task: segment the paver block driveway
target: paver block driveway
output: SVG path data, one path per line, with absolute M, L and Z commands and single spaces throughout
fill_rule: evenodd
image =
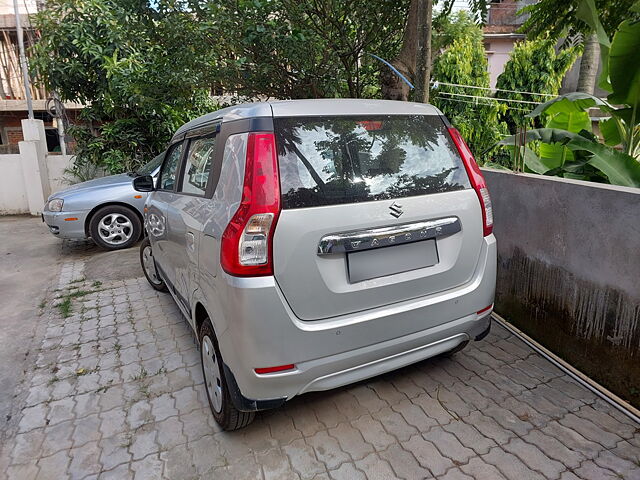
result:
M 27 378 L 24 405 L 15 432 L 4 444 L 5 472 L 9 479 L 180 479 L 362 479 L 561 479 L 640 479 L 640 433 L 638 426 L 576 383 L 495 323 L 491 335 L 450 358 L 434 359 L 345 388 L 300 396 L 277 410 L 260 413 L 250 427 L 230 433 L 220 431 L 210 413 L 203 384 L 196 341 L 168 294 L 158 293 L 148 286 L 138 268 L 131 268 L 130 278 L 100 282 L 85 280 L 85 257 L 62 263 L 55 303 L 42 317 L 43 339 Z

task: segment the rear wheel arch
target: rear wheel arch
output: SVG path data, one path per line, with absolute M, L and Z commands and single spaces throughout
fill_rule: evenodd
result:
M 199 338 L 200 332 L 202 325 L 207 318 L 211 318 L 209 314 L 206 309 L 202 303 L 198 301 L 195 306 L 194 311 L 194 318 L 196 330 L 196 334 Z M 211 322 L 214 327 L 214 335 L 215 333 L 215 325 Z

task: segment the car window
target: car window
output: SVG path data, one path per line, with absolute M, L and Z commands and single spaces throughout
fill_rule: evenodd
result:
M 182 153 L 183 148 L 183 144 L 182 142 L 171 147 L 171 148 L 168 152 L 163 165 L 158 185 L 160 190 L 173 190 L 175 184 L 177 169 Z
M 199 138 L 190 141 L 188 153 L 185 164 L 184 172 L 179 191 L 186 193 L 198 195 L 204 195 L 206 190 L 211 168 L 215 154 L 216 136 Z
M 399 198 L 470 188 L 464 165 L 439 116 L 414 115 L 364 116 L 343 116 L 278 118 L 274 120 L 278 152 L 283 208 L 298 208 Z
M 162 153 L 153 158 L 150 162 L 139 168 L 136 172 L 139 175 L 152 175 L 155 170 L 161 165 L 164 158 L 165 152 Z

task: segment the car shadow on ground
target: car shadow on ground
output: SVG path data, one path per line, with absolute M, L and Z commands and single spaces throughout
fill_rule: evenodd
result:
M 85 263 L 84 270 L 86 280 L 95 281 L 111 281 L 128 279 L 143 274 L 139 262 L 139 242 L 129 248 L 120 250 L 106 251 L 99 247 L 91 239 L 85 240 L 62 240 L 61 255 L 66 261 L 81 260 Z

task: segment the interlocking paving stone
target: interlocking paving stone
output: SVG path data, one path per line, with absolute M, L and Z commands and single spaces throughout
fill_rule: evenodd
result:
M 296 398 L 275 411 L 257 413 L 255 423 L 238 432 L 222 432 L 213 419 L 205 395 L 196 340 L 169 295 L 155 292 L 135 270 L 130 279 L 106 282 L 95 291 L 75 301 L 73 315 L 63 320 L 54 307 L 43 316 L 43 339 L 26 382 L 17 429 L 3 446 L 7 462 L 5 473 L 9 480 L 54 479 L 227 479 L 430 479 L 516 480 L 555 479 L 640 479 L 640 427 L 574 381 L 496 324 L 488 337 L 452 357 L 434 359 L 330 392 L 316 392 Z M 58 288 L 93 290 L 91 282 L 83 282 L 84 262 L 78 259 L 62 265 Z

